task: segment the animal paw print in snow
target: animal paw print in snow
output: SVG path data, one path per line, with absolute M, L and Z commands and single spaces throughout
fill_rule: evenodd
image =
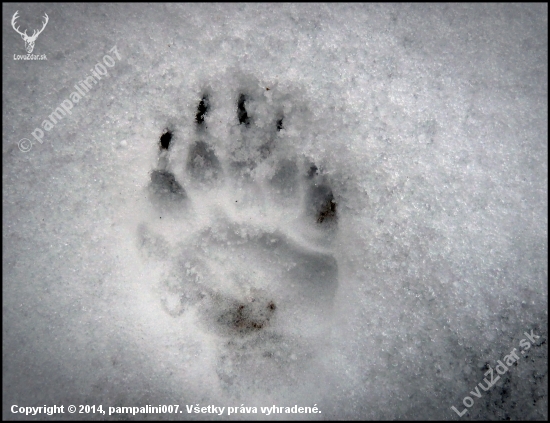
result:
M 227 362 L 245 364 L 255 354 L 263 360 L 276 360 L 282 367 L 285 361 L 281 356 L 294 354 L 283 341 L 313 332 L 328 317 L 338 283 L 338 264 L 331 250 L 331 243 L 338 233 L 338 206 L 327 176 L 310 160 L 297 154 L 284 134 L 288 123 L 283 102 L 271 93 L 251 89 L 249 93 L 234 92 L 233 112 L 218 116 L 233 116 L 226 139 L 220 139 L 212 129 L 220 122 L 211 116 L 216 115 L 216 96 L 209 92 L 198 98 L 192 140 L 181 140 L 176 127 L 164 131 L 158 143 L 158 165 L 150 172 L 149 197 L 160 217 L 141 224 L 139 228 L 140 247 L 145 256 L 166 263 L 166 271 L 160 283 L 160 304 L 167 313 L 176 319 L 193 308 L 203 328 L 230 340 L 224 353 L 220 355 L 220 378 L 230 384 L 234 370 Z M 247 345 L 248 355 L 237 353 L 243 345 Z M 277 351 L 283 343 L 286 347 Z

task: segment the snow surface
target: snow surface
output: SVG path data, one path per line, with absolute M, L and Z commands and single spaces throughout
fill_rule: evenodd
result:
M 498 382 L 469 408 L 463 419 L 547 419 L 547 309 L 548 55 L 547 4 L 506 5 L 276 4 L 3 4 L 3 419 L 25 418 L 10 412 L 11 406 L 73 405 L 134 406 L 166 404 L 258 407 L 258 414 L 134 416 L 154 418 L 458 419 L 464 397 L 532 330 L 541 338 Z M 107 54 L 116 64 L 39 143 L 31 135 Z M 25 53 L 23 42 L 9 22 L 17 9 L 21 28 L 39 28 L 44 11 L 50 18 L 32 53 L 47 55 L 47 61 L 23 61 L 12 58 Z M 261 414 L 260 406 L 317 406 L 322 414 Z M 209 109 L 201 126 L 195 121 L 202 96 L 207 96 Z M 319 220 L 321 203 L 332 198 L 336 207 Z M 238 102 L 242 94 L 249 124 L 239 122 Z M 161 151 L 158 140 L 169 130 L 173 135 L 169 148 Z M 24 137 L 33 140 L 31 151 L 21 152 L 17 142 Z M 55 418 L 106 418 L 102 415 L 65 414 Z M 120 60 L 110 51 L 116 45 Z

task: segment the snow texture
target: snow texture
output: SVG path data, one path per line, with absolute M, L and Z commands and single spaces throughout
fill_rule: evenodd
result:
M 461 419 L 547 419 L 547 309 L 548 55 L 547 4 L 296 4 L 3 4 L 3 419 L 25 419 L 10 412 L 12 406 L 66 405 L 141 406 L 162 404 L 272 407 L 317 405 L 322 414 L 254 414 L 104 415 L 68 414 L 40 418 L 305 419 L 457 419 L 465 396 L 531 331 L 540 336 L 499 381 L 480 397 Z M 50 20 L 36 41 L 33 54 L 46 54 L 47 60 L 14 60 L 26 53 L 20 36 L 10 26 L 16 9 L 20 28 L 39 28 L 44 11 Z M 106 70 L 77 103 L 72 93 L 101 66 Z M 73 107 L 47 130 L 41 124 L 68 98 Z M 30 134 L 43 127 L 42 143 Z

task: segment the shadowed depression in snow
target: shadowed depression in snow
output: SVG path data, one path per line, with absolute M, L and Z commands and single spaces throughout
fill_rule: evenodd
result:
M 251 419 L 452 420 L 547 420 L 547 149 L 548 4 L 103 4 L 4 3 L 3 76 L 3 419 Z M 89 412 L 68 414 L 68 405 L 97 407 Z M 30 56 L 21 34 L 26 33 L 34 42 Z M 55 404 L 66 411 L 47 415 Z M 179 411 L 148 408 L 171 405 Z

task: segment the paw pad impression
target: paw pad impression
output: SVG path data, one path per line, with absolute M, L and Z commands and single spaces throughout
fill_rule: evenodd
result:
M 337 220 L 337 203 L 327 176 L 305 157 L 299 158 L 285 143 L 285 131 L 288 125 L 281 105 L 264 103 L 255 93 L 238 94 L 235 98 L 231 140 L 216 140 L 210 133 L 217 120 L 209 117 L 215 110 L 215 98 L 211 93 L 200 98 L 194 119 L 194 133 L 192 140 L 181 140 L 181 132 L 165 130 L 158 141 L 158 165 L 150 174 L 149 188 L 153 205 L 175 205 L 174 217 L 186 231 L 184 237 L 171 243 L 164 240 L 173 238 L 170 227 L 166 227 L 166 236 L 158 235 L 163 244 L 172 244 L 171 251 L 164 259 L 170 261 L 168 280 L 161 302 L 166 312 L 176 319 L 189 307 L 198 307 L 205 322 L 214 323 L 222 333 L 247 336 L 266 331 L 278 322 L 295 319 L 314 322 L 325 314 L 323 310 L 331 301 L 337 285 L 337 264 L 327 247 L 326 239 L 334 236 Z M 318 231 L 322 236 L 313 236 L 306 241 L 302 236 L 306 231 Z M 164 231 L 165 218 L 152 231 Z M 264 268 L 256 273 L 252 270 L 257 264 Z M 309 308 L 315 310 L 302 315 L 300 310 Z M 308 224 L 300 224 L 304 218 Z M 278 317 L 285 313 L 290 317 Z

